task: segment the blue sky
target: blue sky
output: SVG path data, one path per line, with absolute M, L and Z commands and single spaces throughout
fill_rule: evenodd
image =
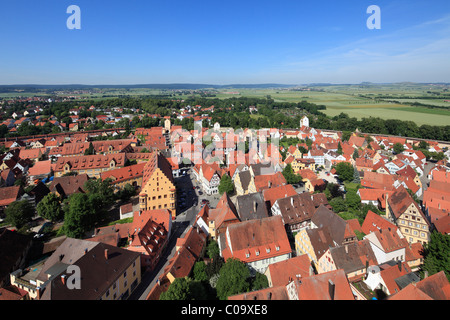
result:
M 219 84 L 242 83 L 275 83 L 298 84 L 320 82 L 336 83 L 383 82 L 450 82 L 450 0 L 374 0 L 308 1 L 260 0 L 232 1 L 172 0 L 159 1 L 151 0 L 109 1 L 85 0 L 0 1 L 0 84 L 133 84 L 156 83 L 198 83 Z M 81 7 L 81 30 L 69 30 L 65 24 L 70 15 L 65 10 L 72 4 Z M 365 24 L 370 15 L 366 11 L 370 5 L 378 5 L 381 10 L 381 30 L 369 30 Z

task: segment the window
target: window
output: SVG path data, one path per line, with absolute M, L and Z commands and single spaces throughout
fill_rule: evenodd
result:
M 126 270 L 123 275 L 124 278 L 126 278 L 127 274 Z

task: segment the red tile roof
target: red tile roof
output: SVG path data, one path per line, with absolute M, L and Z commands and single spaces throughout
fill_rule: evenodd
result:
M 386 229 L 390 228 L 395 231 L 397 230 L 397 226 L 396 226 L 392 223 L 386 219 L 377 214 L 370 210 L 369 210 L 366 216 L 362 226 L 362 231 L 366 234 L 377 231 L 381 229 Z
M 263 192 L 264 201 L 269 202 L 270 207 L 273 207 L 272 206 L 277 199 L 288 197 L 292 196 L 297 194 L 297 193 L 292 185 L 288 184 L 289 185 L 280 186 L 268 189 L 264 189 Z
M 55 172 L 64 171 L 64 167 L 66 163 L 69 163 L 71 171 L 85 170 L 94 169 L 105 168 L 109 168 L 111 161 L 115 161 L 115 167 L 123 167 L 125 164 L 125 153 L 120 153 L 118 154 L 96 155 L 70 156 L 72 157 L 60 157 L 57 161 L 55 165 Z
M 266 218 L 251 220 L 232 224 L 227 227 L 227 232 L 229 235 L 229 242 L 226 248 L 222 253 L 225 260 L 232 258 L 236 258 L 246 263 L 275 257 L 291 253 L 291 249 L 284 225 L 280 216 L 274 216 Z
M 279 262 L 270 264 L 268 267 L 272 283 L 272 287 L 281 286 L 286 286 L 291 280 L 305 277 L 313 275 L 311 268 L 311 263 L 307 254 L 302 255 L 298 256 Z
M 330 280 L 334 285 L 334 300 L 355 300 L 350 285 L 343 269 L 336 270 L 308 277 L 303 278 L 299 281 L 296 282 L 296 287 L 299 300 L 331 300 L 329 287 L 330 285 Z
M 6 206 L 17 200 L 21 192 L 21 187 L 19 186 L 9 186 L 11 187 L 6 187 L 0 188 L 0 206 Z
M 104 172 L 101 173 L 101 179 L 104 180 L 108 178 L 110 178 L 113 180 L 112 184 L 115 184 L 123 182 L 131 179 L 135 179 L 143 176 L 143 172 L 145 165 L 145 163 L 138 163 L 140 164 L 133 165 Z

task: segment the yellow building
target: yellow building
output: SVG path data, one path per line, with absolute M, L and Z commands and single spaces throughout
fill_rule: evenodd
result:
M 158 151 L 156 151 L 145 165 L 143 172 L 143 176 L 141 188 L 141 192 L 139 196 L 140 202 L 140 210 L 144 211 L 145 210 L 166 209 L 170 211 L 173 219 L 176 217 L 176 189 L 172 172 L 172 168 L 168 160 Z
M 401 184 L 396 191 L 391 195 L 386 198 L 386 215 L 388 219 L 398 226 L 401 232 L 410 244 L 418 242 L 422 244 L 428 243 L 430 239 L 430 223 L 418 205 Z
M 141 258 L 139 253 L 130 251 L 125 249 L 99 242 L 67 238 L 48 259 L 28 270 L 17 270 L 10 275 L 11 283 L 27 291 L 31 299 L 48 300 L 116 300 L 127 299 L 140 283 L 141 279 Z
M 117 153 L 119 154 L 97 155 L 88 155 L 68 157 L 60 157 L 55 164 L 54 172 L 56 177 L 60 177 L 68 173 L 73 172 L 80 174 L 87 174 L 91 178 L 100 178 L 102 172 L 117 169 L 125 166 L 126 157 L 124 153 Z

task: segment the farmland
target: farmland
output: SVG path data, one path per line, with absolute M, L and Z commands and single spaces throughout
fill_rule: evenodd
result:
M 336 116 L 343 112 L 358 119 L 371 116 L 386 119 L 396 119 L 415 122 L 419 125 L 450 125 L 450 102 L 446 102 L 447 98 L 436 98 L 437 93 L 448 97 L 448 86 L 443 86 L 411 84 L 394 84 L 390 85 L 346 85 L 305 87 L 300 91 L 289 89 L 239 89 L 239 96 L 258 97 L 262 98 L 269 96 L 276 102 L 298 102 L 304 100 L 319 105 L 324 105 L 328 108 L 322 111 L 329 116 Z M 415 102 L 435 106 L 439 108 L 430 108 L 423 106 L 411 106 Z M 220 93 L 216 97 L 223 98 L 228 98 L 233 95 Z M 426 99 L 418 98 L 426 96 Z

